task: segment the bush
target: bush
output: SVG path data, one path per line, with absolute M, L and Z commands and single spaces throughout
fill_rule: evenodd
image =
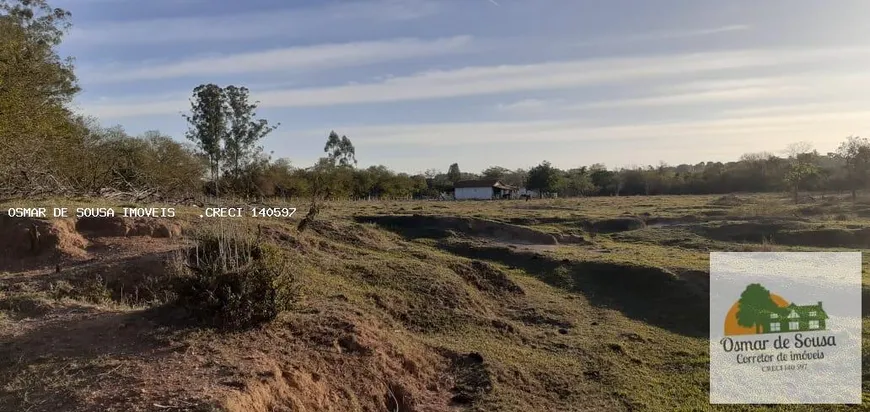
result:
M 256 237 L 237 231 L 224 231 L 217 232 L 202 232 L 194 235 L 195 246 L 179 259 L 178 272 L 174 286 L 176 304 L 186 310 L 197 320 L 215 327 L 238 329 L 256 326 L 274 319 L 280 311 L 287 309 L 293 302 L 295 295 L 293 287 L 294 280 L 290 272 L 290 266 L 279 248 L 271 244 L 261 243 Z
M 76 283 L 75 285 L 65 280 L 58 280 L 50 285 L 50 296 L 57 301 L 66 298 L 78 300 L 96 304 L 104 304 L 112 301 L 112 295 L 106 284 L 100 276 L 83 280 Z

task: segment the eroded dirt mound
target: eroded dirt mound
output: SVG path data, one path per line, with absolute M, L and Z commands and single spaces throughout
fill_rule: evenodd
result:
M 743 205 L 748 203 L 752 203 L 751 199 L 740 197 L 732 194 L 722 196 L 710 202 L 711 205 L 720 206 L 738 206 Z
M 75 231 L 71 220 L 46 220 L 26 218 L 12 218 L 5 215 L 0 215 L 0 262 L 11 262 L 39 256 L 56 256 L 60 255 L 76 257 L 84 256 L 88 242 Z
M 523 290 L 515 283 L 502 271 L 491 264 L 482 261 L 474 260 L 469 263 L 453 264 L 450 268 L 467 281 L 482 291 L 497 294 L 524 294 Z
M 463 256 L 489 260 L 522 269 L 546 283 L 565 290 L 582 293 L 594 305 L 617 309 L 625 315 L 684 335 L 699 336 L 708 331 L 702 326 L 707 324 L 709 300 L 698 285 L 689 282 L 667 269 L 623 262 L 576 261 L 567 259 L 559 259 L 539 253 L 517 250 L 509 248 L 465 244 L 445 246 L 449 251 Z
M 448 266 L 442 261 L 417 262 L 413 261 L 396 261 L 386 258 L 373 257 L 362 262 L 347 265 L 343 268 L 334 268 L 333 273 L 372 287 L 366 296 L 375 306 L 384 311 L 411 331 L 420 332 L 433 332 L 453 330 L 472 321 L 483 308 L 478 294 L 472 293 L 466 286 L 466 281 L 442 266 Z M 491 283 L 479 278 L 482 287 L 495 288 Z
M 586 245 L 590 245 L 594 243 L 583 236 L 576 234 L 561 234 L 556 237 L 559 243 L 563 244 Z
M 544 325 L 561 328 L 572 328 L 574 325 L 566 318 L 564 314 L 554 313 L 545 309 L 529 306 L 511 307 L 511 318 L 519 321 L 525 324 L 534 325 Z
M 682 279 L 677 275 L 665 269 L 635 264 L 608 262 L 576 262 L 563 266 L 573 282 L 572 290 L 580 291 L 594 304 L 617 308 L 625 315 L 684 335 L 699 336 L 706 332 L 703 326 L 708 322 L 708 301 L 697 286 Z
M 591 225 L 593 231 L 601 233 L 610 233 L 634 230 L 644 228 L 646 225 L 642 219 L 635 217 L 620 217 L 618 218 L 606 219 L 593 222 Z
M 747 222 L 695 227 L 694 231 L 703 236 L 716 240 L 734 242 L 768 243 L 794 246 L 827 247 L 862 248 L 870 247 L 870 228 L 851 228 L 833 227 L 823 228 L 796 221 L 762 221 L 760 222 Z
M 761 242 L 782 231 L 800 229 L 806 227 L 798 222 L 780 221 L 761 221 L 757 222 L 724 223 L 715 225 L 699 226 L 694 229 L 699 234 L 714 240 L 741 242 Z
M 283 247 L 287 247 L 294 248 L 298 246 L 299 242 L 297 238 L 297 235 L 287 228 L 278 226 L 261 226 L 259 230 L 260 234 L 263 238 Z
M 103 292 L 105 298 L 118 302 L 130 304 L 141 304 L 164 300 L 171 292 L 171 279 L 173 259 L 175 255 L 171 252 L 166 252 L 137 256 L 91 267 L 87 266 L 65 270 L 59 276 L 62 281 L 69 284 L 71 297 L 98 286 Z M 57 293 L 62 295 L 65 290 L 55 287 Z
M 483 357 L 480 353 L 473 352 L 465 354 L 462 354 L 449 351 L 442 351 L 443 355 L 451 360 L 451 372 L 454 376 L 455 385 L 452 391 L 454 394 L 450 401 L 455 405 L 468 405 L 473 404 L 492 391 L 493 388 L 492 377 Z
M 696 223 L 701 222 L 700 218 L 696 216 L 685 216 L 681 217 L 654 217 L 646 219 L 646 223 L 647 227 L 661 227 L 683 225 L 692 224 Z
M 775 233 L 770 236 L 769 241 L 777 244 L 797 246 L 830 247 L 863 248 L 870 248 L 870 228 L 864 228 L 855 230 L 847 229 L 833 228 L 831 229 L 799 230 Z
M 526 217 L 516 217 L 505 219 L 506 222 L 511 224 L 531 226 L 542 224 L 562 224 L 572 226 L 581 226 L 586 223 L 586 219 L 573 215 L 569 217 L 552 217 L 548 216 Z
M 394 242 L 387 237 L 390 234 L 370 225 L 363 225 L 344 222 L 340 222 L 320 220 L 311 222 L 309 227 L 318 234 L 328 239 L 350 245 L 366 247 L 374 249 L 384 249 L 389 247 Z
M 75 224 L 75 229 L 80 232 L 90 236 L 101 237 L 118 237 L 143 236 L 157 238 L 175 238 L 180 237 L 182 233 L 182 229 L 179 224 L 163 219 L 132 218 L 116 217 L 85 217 L 77 220 Z
M 451 395 L 452 383 L 444 378 L 450 367 L 450 361 L 432 351 L 418 345 L 409 345 L 404 336 L 391 334 L 383 325 L 371 318 L 349 316 L 336 310 L 328 309 L 319 314 L 294 316 L 286 320 L 286 327 L 274 326 L 267 335 L 260 334 L 256 342 L 240 342 L 239 353 L 249 352 L 263 364 L 263 371 L 256 376 L 234 383 L 238 388 L 227 396 L 223 406 L 231 412 L 270 411 L 349 411 L 354 410 L 415 412 L 447 410 Z M 236 349 L 228 345 L 222 345 L 221 353 Z
M 518 243 L 552 245 L 559 244 L 555 236 L 525 227 L 481 219 L 461 217 L 410 215 L 399 215 L 397 216 L 367 216 L 357 217 L 357 221 L 369 223 L 374 223 L 400 231 L 407 236 L 414 237 L 444 238 L 451 236 L 454 231 L 467 236 L 488 238 L 509 243 Z

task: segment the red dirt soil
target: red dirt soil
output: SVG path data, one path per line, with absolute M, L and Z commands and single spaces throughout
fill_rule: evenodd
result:
M 165 308 L 137 309 L 110 303 L 91 304 L 69 299 L 52 300 L 27 294 L 31 291 L 50 292 L 60 280 L 75 285 L 96 276 L 112 293 L 148 278 L 159 281 L 173 250 L 182 248 L 181 226 L 160 221 L 105 219 L 99 221 L 16 219 L 0 216 L 0 251 L 6 259 L 0 267 L 0 296 L 11 293 L 2 305 L 14 305 L 14 322 L 0 320 L 0 382 L 0 410 L 91 411 L 211 410 L 214 405 L 229 411 L 377 411 L 420 412 L 453 410 L 449 361 L 432 349 L 413 342 L 408 334 L 360 312 L 347 301 L 330 299 L 307 303 L 317 311 L 286 313 L 264 328 L 228 334 L 183 326 Z M 37 249 L 30 249 L 34 232 L 40 240 Z M 28 261 L 28 267 L 13 264 L 15 260 Z

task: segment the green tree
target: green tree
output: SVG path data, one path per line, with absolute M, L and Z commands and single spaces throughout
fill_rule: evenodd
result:
M 627 168 L 621 169 L 617 175 L 618 181 L 618 191 L 626 194 L 645 195 L 647 190 L 646 170 L 638 167 L 633 168 Z
M 789 163 L 785 173 L 783 176 L 783 180 L 792 192 L 794 202 L 797 203 L 799 191 L 814 179 L 818 177 L 820 171 L 815 162 L 818 155 L 817 151 L 812 150 L 812 146 L 807 142 L 798 142 L 789 145 L 786 149 L 788 156 Z
M 71 13 L 63 9 L 51 7 L 46 0 L 0 0 L 0 18 L 11 21 L 25 30 L 31 39 L 41 45 L 56 46 L 60 44 L 63 36 L 71 26 L 70 19 Z
M 853 201 L 857 198 L 857 189 L 865 188 L 870 178 L 870 141 L 865 138 L 851 136 L 839 146 L 836 154 L 844 161 L 844 168 L 847 173 L 847 180 L 850 187 L 851 194 Z
M 745 185 L 752 191 L 761 191 L 770 190 L 770 188 L 775 186 L 768 181 L 768 174 L 769 159 L 776 156 L 766 152 L 759 152 L 757 153 L 749 153 L 742 155 L 738 163 L 748 172 L 745 181 Z
M 800 189 L 804 187 L 804 185 L 819 175 L 819 170 L 817 166 L 813 164 L 803 155 L 799 155 L 797 159 L 793 160 L 788 169 L 784 177 L 784 180 L 791 190 L 792 192 L 794 202 L 797 203 L 799 199 L 798 196 Z
M 69 13 L 61 9 L 52 8 L 43 0 L 0 0 L 0 191 L 32 193 L 43 190 L 58 193 L 70 184 L 69 179 L 75 177 L 66 171 L 73 169 L 82 153 L 87 130 L 83 121 L 72 114 L 67 106 L 79 90 L 71 59 L 62 59 L 56 49 L 69 26 Z
M 738 302 L 737 323 L 743 327 L 755 327 L 757 334 L 762 332 L 761 326 L 770 318 L 765 317 L 765 313 L 774 310 L 777 306 L 771 297 L 770 292 L 760 284 L 755 283 L 748 285 L 742 294 Z
M 434 193 L 437 196 L 444 192 L 449 192 L 453 186 L 453 183 L 445 173 L 440 173 L 426 180 L 429 187 Z
M 88 138 L 75 166 L 70 172 L 76 175 L 70 181 L 80 190 L 93 194 L 99 193 L 102 189 L 111 189 L 141 196 L 186 196 L 201 190 L 201 178 L 205 170 L 205 165 L 192 148 L 156 131 L 149 131 L 138 137 L 131 136 L 120 126 L 104 128 L 89 124 Z
M 506 184 L 518 187 L 523 187 L 525 184 L 527 176 L 527 171 L 522 169 L 515 169 L 517 170 L 509 171 L 501 177 L 501 181 Z
M 569 170 L 565 172 L 562 189 L 567 196 L 583 196 L 592 193 L 595 188 L 589 173 L 586 167 L 582 167 Z
M 220 175 L 220 166 L 224 158 L 223 142 L 227 139 L 228 134 L 226 102 L 226 97 L 222 88 L 214 84 L 205 84 L 196 87 L 193 91 L 193 96 L 191 100 L 191 114 L 183 115 L 189 125 L 189 129 L 185 136 L 194 143 L 207 159 L 211 178 L 215 186 L 215 195 L 219 195 L 218 182 Z
M 320 158 L 316 164 L 309 169 L 308 179 L 311 191 L 312 201 L 315 205 L 321 200 L 331 198 L 334 192 L 335 182 L 335 172 L 336 166 L 326 158 Z
M 541 197 L 544 193 L 555 192 L 561 183 L 561 173 L 558 169 L 553 167 L 550 162 L 544 161 L 539 165 L 534 167 L 529 170 L 526 185 L 529 189 L 538 191 Z
M 616 179 L 616 173 L 608 170 L 604 164 L 596 163 L 589 167 L 590 178 L 592 182 L 599 194 L 609 194 L 616 193 L 616 188 L 617 184 Z
M 408 173 L 399 173 L 392 176 L 390 180 L 391 191 L 390 191 L 393 198 L 408 198 L 412 196 L 415 190 L 415 185 L 414 181 Z
M 411 176 L 413 195 L 419 198 L 419 197 L 428 196 L 428 186 L 425 175 L 420 174 L 415 175 Z
M 492 166 L 482 171 L 481 175 L 487 179 L 496 179 L 500 180 L 502 179 L 511 172 L 509 169 L 503 167 L 497 166 Z
M 355 157 L 355 149 L 350 139 L 346 136 L 339 137 L 335 131 L 331 131 L 328 137 L 324 148 L 324 152 L 328 153 L 328 159 L 333 165 L 346 166 L 356 165 L 357 161 Z
M 355 198 L 362 199 L 367 199 L 371 196 L 374 183 L 373 174 L 367 169 L 363 169 L 359 170 L 355 170 L 353 174 L 352 183 L 352 191 Z
M 196 156 L 194 148 L 176 141 L 170 137 L 158 131 L 147 131 L 139 138 L 145 141 L 145 151 L 143 168 L 146 172 L 144 185 L 158 190 L 161 195 L 175 196 L 192 194 L 201 189 L 201 181 L 206 165 Z
M 378 170 L 375 175 L 375 190 L 380 198 L 392 199 L 398 196 L 401 191 L 401 186 L 396 178 L 395 174 L 385 166 L 381 165 L 377 167 Z
M 458 163 L 454 163 L 449 166 L 447 175 L 448 180 L 454 184 L 458 182 L 462 179 L 462 174 L 459 167 Z
M 319 159 L 318 163 L 310 170 L 312 195 L 315 203 L 321 199 L 331 199 L 351 195 L 356 191 L 355 171 L 353 167 L 357 162 L 355 156 L 355 149 L 350 139 L 345 136 L 340 137 L 335 131 L 331 131 L 324 147 L 327 157 Z
M 301 196 L 309 193 L 310 188 L 305 169 L 300 169 L 292 167 L 291 162 L 285 158 L 280 158 L 270 164 L 267 173 L 268 178 L 273 182 L 273 195 L 277 196 L 290 200 L 295 196 Z
M 95 183 L 91 188 L 95 193 L 104 188 L 129 191 L 142 187 L 145 179 L 143 167 L 147 155 L 145 140 L 137 139 L 127 134 L 121 125 L 94 131 L 98 133 L 97 144 L 91 148 L 95 156 L 91 157 L 89 167 L 94 171 Z M 87 156 L 83 155 L 83 160 Z
M 255 119 L 258 102 L 249 103 L 249 90 L 245 87 L 239 87 L 231 85 L 224 89 L 228 112 L 229 129 L 224 146 L 225 159 L 233 176 L 237 178 L 241 176 L 244 169 L 262 149 L 258 144 L 260 140 L 276 129 L 277 125 L 271 127 L 266 119 Z

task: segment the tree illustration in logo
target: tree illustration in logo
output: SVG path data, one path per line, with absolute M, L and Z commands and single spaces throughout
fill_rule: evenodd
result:
M 760 284 L 755 283 L 748 285 L 742 294 L 738 302 L 739 309 L 736 315 L 738 325 L 749 328 L 754 326 L 757 333 L 761 333 L 761 327 L 765 320 L 764 314 L 772 311 L 778 307 L 772 298 L 770 292 Z

